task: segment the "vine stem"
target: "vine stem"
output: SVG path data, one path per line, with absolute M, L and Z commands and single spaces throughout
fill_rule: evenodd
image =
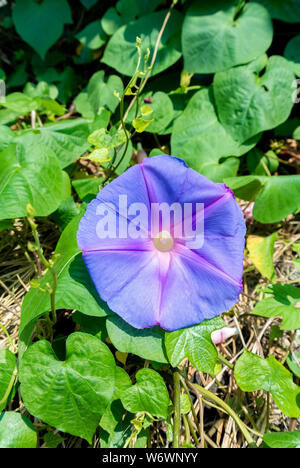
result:
M 9 342 L 12 347 L 14 347 L 14 345 L 11 337 L 4 325 L 3 326 L 0 322 L 0 327 L 4 332 L 6 335 Z
M 173 373 L 174 395 L 174 402 L 173 400 L 174 408 L 173 433 L 173 448 L 179 448 L 180 434 L 180 424 L 181 420 L 180 407 L 180 374 L 178 369 L 174 369 Z
M 10 394 L 16 379 L 17 373 L 17 365 L 14 370 L 7 388 L 3 396 L 3 397 L 0 401 L 0 406 L 4 404 L 8 398 Z
M 232 370 L 234 369 L 234 365 L 230 362 L 223 356 L 219 353 L 218 354 L 218 358 L 221 362 Z
M 50 298 L 52 317 L 53 324 L 57 323 L 57 317 L 55 303 L 55 295 L 57 287 L 57 275 L 52 263 L 45 258 L 40 242 L 36 224 L 32 216 L 28 215 L 27 219 L 31 228 L 32 232 L 35 242 L 36 251 L 40 260 L 46 268 L 48 268 L 51 274 L 53 282 L 50 294 Z M 28 212 L 31 211 L 29 207 Z
M 158 49 L 161 39 L 171 15 L 171 13 L 178 0 L 173 0 L 173 1 L 166 15 L 161 28 L 158 35 L 153 54 L 149 69 L 149 71 L 146 76 L 141 85 L 139 91 L 140 95 L 145 86 L 151 74 L 152 69 L 155 62 L 158 51 Z M 137 98 L 137 96 L 134 96 L 128 107 L 124 116 L 125 121 L 127 117 Z
M 228 413 L 236 423 L 240 429 L 249 445 L 253 447 L 253 446 L 257 446 L 256 445 L 249 432 L 247 427 L 241 420 L 232 408 L 228 405 L 220 398 L 208 390 L 204 388 L 197 385 L 192 384 L 181 372 L 181 376 L 185 381 L 187 385 L 197 396 L 200 402 L 201 396 L 205 396 L 209 400 L 214 402 Z

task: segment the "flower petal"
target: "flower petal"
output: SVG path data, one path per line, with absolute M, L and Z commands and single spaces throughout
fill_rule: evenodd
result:
M 199 257 L 197 253 L 193 252 L 184 246 L 177 244 L 176 251 L 173 256 L 165 283 L 163 298 L 161 302 L 160 318 L 159 321 L 161 326 L 168 330 L 174 330 L 193 325 L 199 323 L 205 319 L 210 319 L 230 309 L 238 299 L 241 289 L 241 284 L 233 278 Z
M 109 307 L 131 325 L 136 328 L 141 328 L 152 327 L 156 325 L 158 320 L 158 316 L 160 293 L 159 263 L 158 258 L 153 251 L 141 251 L 137 252 L 88 252 L 83 254 L 83 259 L 90 274 L 97 290 L 102 299 L 108 303 Z

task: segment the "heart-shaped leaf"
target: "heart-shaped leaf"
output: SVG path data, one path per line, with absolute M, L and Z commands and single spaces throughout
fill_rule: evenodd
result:
M 255 201 L 253 215 L 256 220 L 262 223 L 276 223 L 283 219 L 290 214 L 299 210 L 300 206 L 300 177 L 297 175 L 289 176 L 273 176 L 269 177 L 259 176 L 245 176 L 230 178 L 226 178 L 224 181 L 234 192 L 237 197 L 249 201 Z
M 239 387 L 246 392 L 252 392 L 262 389 L 271 393 L 276 404 L 285 415 L 297 418 L 300 416 L 300 387 L 293 383 L 292 374 L 279 362 L 271 354 L 266 360 L 246 350 L 245 349 L 243 354 L 236 363 L 234 373 Z
M 265 6 L 268 10 L 272 18 L 290 23 L 295 23 L 300 22 L 300 5 L 298 0 L 254 0 L 255 2 L 260 3 Z
M 46 146 L 52 150 L 56 156 L 59 162 L 61 168 L 64 168 L 73 162 L 89 149 L 87 138 L 90 133 L 90 128 L 88 122 L 83 119 L 76 119 L 74 120 L 67 120 L 53 124 L 44 125 L 43 127 L 34 130 L 34 132 L 28 130 L 19 132 L 15 132 L 16 136 L 16 141 L 28 145 L 28 149 L 30 152 L 30 144 L 35 142 L 35 136 L 38 135 L 40 136 L 39 140 L 42 145 Z
M 107 36 L 103 30 L 100 19 L 90 23 L 82 30 L 75 36 L 80 42 L 84 46 L 88 48 L 93 50 L 98 49 L 105 43 Z
M 123 406 L 129 411 L 133 413 L 140 412 L 146 412 L 152 415 L 166 419 L 168 414 L 168 407 L 170 399 L 166 386 L 162 377 L 155 371 L 151 369 L 140 369 L 136 375 L 136 384 L 122 392 L 121 399 Z
M 286 285 L 276 284 L 266 290 L 268 296 L 258 303 L 257 304 L 252 312 L 254 315 L 266 317 L 282 317 L 281 330 L 295 330 L 300 328 L 300 293 L 299 289 L 291 285 Z
M 148 47 L 153 54 L 158 35 L 166 15 L 167 11 L 163 10 L 142 17 L 123 26 L 118 29 L 107 44 L 102 61 L 106 64 L 114 68 L 120 73 L 129 76 L 133 76 L 137 67 L 138 55 L 136 49 L 136 37 L 139 36 L 142 40 L 141 49 L 142 57 L 147 54 Z M 178 32 L 181 28 L 182 18 L 181 14 L 177 11 L 173 11 L 165 29 L 158 47 L 157 58 L 153 67 L 152 76 L 163 71 L 175 63 L 181 56 L 180 38 Z
M 11 411 L 7 411 L 0 414 L 0 448 L 36 448 L 37 444 L 37 434 L 35 429 L 33 425 L 29 419 L 19 413 Z
M 103 70 L 100 70 L 93 75 L 89 81 L 87 90 L 88 92 L 88 99 L 96 116 L 103 105 L 113 112 L 114 112 L 116 108 L 120 101 L 114 96 L 114 91 L 121 95 L 123 92 L 123 84 L 121 78 L 115 75 L 110 75 L 109 77 L 105 77 L 105 74 Z
M 294 104 L 293 97 L 293 89 L 294 75 L 284 57 L 272 56 L 268 61 L 265 71 L 262 75 L 264 64 L 262 63 L 260 69 L 253 70 L 253 66 L 246 66 L 234 68 L 225 72 L 220 72 L 215 75 L 213 87 L 215 100 L 219 118 L 227 131 L 233 138 L 240 142 L 244 142 L 260 132 L 274 128 L 286 120 L 289 116 Z
M 20 364 L 20 371 L 21 393 L 26 407 L 30 413 L 62 431 L 84 438 L 90 443 L 100 420 L 112 398 L 115 386 L 116 365 L 113 356 L 106 345 L 97 338 L 86 334 L 77 332 L 70 335 L 66 343 L 66 361 L 60 361 L 55 354 L 49 342 L 44 340 L 34 343 L 25 353 Z
M 284 54 L 285 58 L 289 61 L 291 68 L 295 74 L 299 77 L 300 77 L 300 35 L 296 36 L 290 40 L 285 49 Z M 299 14 L 299 19 L 300 17 L 300 12 Z
M 184 358 L 188 358 L 192 364 L 197 370 L 214 375 L 214 371 L 215 367 L 218 362 L 218 354 L 216 348 L 211 339 L 211 334 L 213 331 L 224 327 L 224 322 L 219 316 L 210 320 L 205 320 L 198 325 L 171 332 L 167 332 L 165 336 L 165 342 L 167 354 L 170 362 L 173 367 L 177 366 L 182 362 Z
M 182 45 L 185 68 L 188 72 L 201 73 L 212 73 L 228 69 L 234 66 L 247 63 L 259 56 L 268 49 L 271 44 L 273 35 L 272 23 L 267 10 L 263 7 L 255 3 L 246 4 L 239 12 L 236 8 L 236 3 L 228 0 L 213 0 L 205 2 L 199 0 L 194 2 L 188 10 L 183 24 L 182 35 Z
M 12 144 L 2 151 L 0 158 L 0 219 L 22 217 L 27 216 L 26 206 L 30 203 L 34 208 L 37 216 L 47 216 L 58 208 L 61 201 L 69 196 L 70 192 L 70 185 L 68 175 L 62 172 L 58 162 L 52 150 L 43 145 L 35 135 L 35 140 L 27 141 L 26 145 Z
M 235 141 L 225 129 L 218 119 L 216 112 L 214 98 L 211 88 L 203 88 L 192 97 L 184 111 L 174 123 L 171 140 L 172 155 L 183 158 L 189 166 L 205 175 L 205 167 L 212 164 L 219 164 L 221 158 L 228 156 L 239 156 L 247 152 L 255 145 L 259 138 L 258 136 L 242 145 Z
M 67 0 L 44 0 L 39 3 L 33 0 L 18 0 L 13 7 L 13 21 L 17 31 L 24 41 L 26 42 L 44 59 L 47 51 L 56 41 L 62 35 L 64 24 L 68 23 L 72 23 L 71 11 Z

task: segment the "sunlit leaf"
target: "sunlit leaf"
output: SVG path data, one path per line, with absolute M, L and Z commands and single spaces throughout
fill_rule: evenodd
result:
M 253 311 L 251 312 L 255 315 L 266 317 L 282 317 L 281 330 L 294 330 L 300 328 L 300 293 L 299 288 L 291 285 L 276 284 L 266 290 L 267 297 L 265 297 L 262 301 L 258 302 Z
M 33 344 L 25 353 L 20 364 L 20 371 L 21 393 L 26 407 L 32 414 L 61 431 L 85 438 L 90 443 L 101 417 L 104 413 L 112 398 L 115 386 L 116 365 L 113 356 L 106 345 L 97 338 L 90 335 L 77 332 L 69 336 L 66 343 L 66 361 L 60 361 L 55 354 L 49 342 L 42 340 Z
M 169 360 L 172 366 L 176 367 L 182 362 L 184 358 L 188 358 L 191 363 L 197 370 L 209 373 L 213 376 L 215 367 L 218 361 L 218 354 L 216 348 L 211 339 L 211 334 L 213 331 L 224 327 L 224 321 L 219 317 L 209 320 L 205 320 L 198 325 L 171 332 L 167 332 L 165 338 L 166 349 Z
M 270 279 L 271 279 L 274 273 L 273 257 L 274 251 L 274 246 L 277 235 L 277 231 L 269 236 L 265 237 L 254 235 L 248 236 L 247 241 L 247 248 L 249 252 L 249 257 L 252 262 L 262 275 Z
M 33 425 L 29 419 L 23 415 L 19 413 L 12 411 L 8 411 L 0 414 L 0 448 L 36 448 L 37 444 L 37 433 Z
M 243 354 L 238 360 L 235 366 L 235 377 L 240 388 L 246 392 L 252 392 L 262 389 L 271 393 L 276 404 L 285 415 L 296 418 L 300 416 L 300 387 L 293 383 L 292 374 L 279 362 L 271 354 L 266 360 L 252 353 L 245 349 Z
M 142 411 L 150 413 L 151 415 L 163 418 L 167 418 L 169 400 L 170 402 L 169 394 L 163 379 L 158 373 L 150 369 L 140 369 L 136 375 L 136 384 L 122 392 L 121 399 L 123 406 L 130 412 L 134 413 Z
M 114 68 L 120 73 L 132 77 L 136 69 L 138 57 L 136 49 L 136 37 L 139 36 L 142 40 L 141 48 L 142 58 L 147 52 L 148 47 L 153 54 L 158 35 L 167 12 L 165 9 L 142 17 L 119 28 L 111 38 L 106 47 L 102 61 L 106 64 Z M 165 29 L 158 47 L 158 51 L 157 58 L 153 67 L 152 76 L 163 71 L 178 61 L 181 56 L 181 52 L 180 37 L 178 33 L 181 27 L 182 17 L 179 12 L 173 11 Z
M 182 37 L 182 44 L 185 68 L 188 72 L 201 73 L 212 73 L 224 70 L 240 64 L 248 63 L 267 50 L 271 44 L 273 35 L 272 22 L 266 9 L 260 5 L 248 3 L 237 14 L 236 3 L 229 0 L 213 0 L 205 2 L 199 0 L 194 2 L 188 10 L 183 24 Z

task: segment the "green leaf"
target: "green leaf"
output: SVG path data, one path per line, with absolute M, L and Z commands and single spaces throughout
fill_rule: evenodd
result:
M 10 94 L 6 96 L 4 100 L 0 102 L 0 105 L 13 112 L 19 115 L 23 115 L 28 113 L 38 108 L 38 102 L 36 99 L 19 92 L 15 92 Z
M 293 432 L 280 432 L 268 433 L 264 435 L 263 439 L 266 444 L 271 448 L 300 448 L 300 431 L 295 431 Z
M 12 111 L 8 109 L 0 109 L 0 125 L 14 122 L 16 121 L 19 115 L 18 112 Z
M 59 97 L 60 102 L 66 104 L 69 99 L 73 96 L 73 94 L 77 88 L 78 83 L 79 79 L 78 75 L 75 72 L 72 67 L 68 66 L 66 67 L 65 67 L 63 72 L 60 78 L 60 81 L 58 85 L 59 94 L 58 99 Z
M 165 336 L 165 342 L 167 354 L 170 362 L 173 367 L 177 366 L 186 358 L 188 358 L 193 366 L 198 370 L 204 372 L 214 375 L 214 371 L 215 367 L 218 362 L 218 354 L 216 348 L 211 339 L 211 334 L 213 331 L 224 327 L 224 323 L 220 316 L 209 320 L 205 320 L 198 325 L 171 332 L 167 332 Z
M 201 173 L 210 179 L 215 182 L 223 182 L 226 177 L 232 177 L 236 176 L 239 168 L 240 163 L 240 159 L 235 157 L 229 157 L 227 158 L 221 158 L 219 162 L 210 162 L 204 163 L 201 167 Z
M 69 120 L 65 120 L 61 122 L 51 124 L 47 124 L 37 129 L 31 130 L 24 130 L 12 132 L 10 137 L 11 141 L 19 142 L 27 146 L 29 151 L 31 151 L 30 146 L 31 144 L 35 145 L 36 142 L 51 149 L 54 153 L 58 160 L 61 168 L 64 168 L 73 162 L 89 149 L 87 138 L 90 133 L 89 121 L 79 118 L 79 119 Z M 1 135 L 3 131 L 2 129 L 6 127 L 1 127 Z
M 9 144 L 13 143 L 14 139 L 14 132 L 8 127 L 4 125 L 1 125 L 0 128 L 0 151 L 4 150 Z
M 252 262 L 261 274 L 267 278 L 271 279 L 274 274 L 274 266 L 273 262 L 274 248 L 275 241 L 277 236 L 277 232 L 275 232 L 267 237 L 252 235 L 248 236 L 247 241 L 247 248 L 249 252 L 249 257 Z
M 142 40 L 141 48 L 142 58 L 147 52 L 148 47 L 153 55 L 153 53 L 157 38 L 167 12 L 165 9 L 161 11 L 144 16 L 121 27 L 117 30 L 107 44 L 102 61 L 106 64 L 117 70 L 118 72 L 127 76 L 133 76 L 137 67 L 138 55 L 136 49 L 136 37 L 139 36 Z M 179 12 L 173 10 L 158 47 L 157 58 L 153 67 L 152 76 L 153 76 L 165 70 L 178 61 L 181 56 L 180 37 L 178 33 L 181 27 L 182 17 Z
M 91 78 L 88 84 L 87 90 L 88 92 L 88 99 L 91 105 L 93 110 L 96 115 L 101 111 L 101 107 L 104 106 L 108 108 L 112 112 L 114 112 L 120 101 L 113 95 L 115 91 L 121 95 L 123 92 L 123 84 L 121 78 L 115 75 L 109 75 L 109 77 L 105 77 L 105 72 L 102 70 L 95 73 Z
M 76 235 L 82 214 L 74 218 L 63 232 L 54 253 L 59 255 L 54 266 L 58 280 L 58 284 L 55 297 L 56 309 L 75 309 L 88 315 L 97 317 L 106 316 L 110 311 L 107 305 L 100 298 L 94 286 L 82 259 L 81 254 L 76 241 Z M 50 295 L 36 288 L 31 288 L 24 298 L 21 311 L 20 338 L 26 348 L 34 326 L 34 322 L 43 314 L 51 310 L 50 305 Z M 46 283 L 52 284 L 51 273 L 48 271 L 39 282 L 42 289 L 46 289 Z
M 135 132 L 141 133 L 145 131 L 149 126 L 151 124 L 152 120 L 148 120 L 143 118 L 134 118 L 132 124 L 133 128 L 137 131 Z
M 62 437 L 58 434 L 56 434 L 52 432 L 47 432 L 43 437 L 43 438 L 45 445 L 43 448 L 56 448 L 67 438 Z
M 188 414 L 191 410 L 191 405 L 189 396 L 185 393 L 181 393 L 180 396 L 180 408 L 181 414 Z
M 85 7 L 85 8 L 89 10 L 90 9 L 97 3 L 97 0 L 80 0 L 81 2 Z
M 291 285 L 286 285 L 276 284 L 266 290 L 267 294 L 272 296 L 267 297 L 258 303 L 252 312 L 254 315 L 266 317 L 282 317 L 281 330 L 294 330 L 300 328 L 300 310 L 299 305 L 300 297 L 300 293 L 299 289 Z
M 105 342 L 106 338 L 108 337 L 106 329 L 106 319 L 103 317 L 88 316 L 85 314 L 80 313 L 82 312 L 75 311 L 72 315 L 72 319 L 76 324 L 80 326 L 80 331 L 83 333 L 87 333 L 97 337 L 102 341 Z M 77 326 L 76 331 L 79 330 Z
M 293 212 L 297 212 L 300 206 L 300 179 L 299 175 L 292 175 L 290 176 L 274 176 L 270 177 L 258 176 L 245 176 L 230 178 L 226 178 L 224 181 L 234 192 L 237 197 L 246 200 L 251 201 L 255 200 L 253 215 L 256 220 L 262 223 L 275 223 L 280 221 Z
M 247 392 L 253 392 L 257 390 L 264 390 L 271 393 L 276 404 L 285 415 L 296 418 L 300 416 L 300 388 L 293 383 L 292 374 L 279 362 L 271 354 L 266 360 L 246 350 L 245 349 L 243 354 L 236 363 L 234 372 L 237 383 L 241 390 Z
M 156 327 L 149 329 L 135 329 L 116 315 L 113 315 L 107 319 L 106 324 L 108 335 L 114 346 L 120 351 L 124 353 L 131 353 L 139 356 L 144 359 L 151 360 L 162 363 L 168 363 L 165 352 L 163 341 L 165 332 L 160 327 Z
M 33 0 L 18 0 L 14 6 L 12 14 L 13 21 L 17 31 L 24 41 L 26 42 L 44 59 L 47 51 L 59 38 L 63 31 L 64 24 L 68 23 L 72 23 L 71 11 L 67 0 L 44 0 L 38 3 Z
M 169 394 L 163 379 L 157 372 L 151 369 L 140 369 L 136 375 L 136 384 L 122 392 L 121 399 L 123 406 L 132 413 L 143 412 L 149 413 L 153 416 L 160 417 L 166 419 L 168 414 Z
M 300 76 L 300 35 L 299 35 L 292 38 L 287 45 L 284 52 L 284 56 L 289 62 L 292 70 L 299 78 Z M 300 11 L 299 13 L 299 19 L 300 17 Z
M 106 148 L 98 148 L 94 150 L 88 155 L 88 159 L 92 161 L 96 162 L 100 164 L 104 162 L 110 161 L 111 158 L 109 156 L 109 150 Z
M 78 179 L 72 180 L 72 184 L 80 199 L 82 200 L 88 195 L 92 195 L 94 199 L 100 190 L 100 187 L 102 179 L 100 178 L 94 177 L 90 177 L 88 178 Z
M 103 30 L 100 19 L 90 23 L 82 30 L 75 36 L 80 42 L 82 44 L 86 47 L 92 50 L 98 49 L 105 43 L 107 36 Z
M 62 172 L 58 162 L 52 150 L 43 145 L 36 135 L 33 141 L 27 141 L 25 145 L 13 144 L 8 147 L 1 153 L 0 158 L 0 219 L 22 217 L 27 215 L 26 207 L 29 203 L 34 207 L 37 216 L 46 216 L 56 210 L 63 199 L 67 197 L 70 191 L 70 186 L 67 174 Z
M 188 72 L 201 73 L 213 73 L 225 70 L 234 66 L 247 63 L 259 56 L 268 49 L 271 44 L 273 35 L 272 21 L 266 9 L 260 5 L 252 3 L 246 5 L 235 19 L 236 2 L 226 0 L 213 0 L 206 2 L 198 0 L 188 10 L 183 24 L 182 35 L 182 44 L 185 68 Z
M 51 216 L 52 218 L 59 227 L 62 232 L 71 221 L 72 219 L 80 213 L 80 209 L 79 207 L 75 202 L 72 196 L 69 196 L 68 198 L 62 201 L 58 208 Z
M 49 83 L 45 81 L 41 81 L 36 85 L 30 82 L 27 82 L 25 87 L 24 90 L 24 94 L 32 98 L 38 97 L 39 98 L 47 98 L 56 99 L 58 95 L 58 91 L 57 87 L 53 85 L 49 85 Z
M 259 138 L 258 136 L 242 145 L 236 142 L 225 129 L 219 121 L 216 112 L 212 90 L 209 88 L 203 88 L 196 93 L 190 100 L 184 111 L 174 123 L 171 140 L 172 155 L 183 158 L 189 166 L 205 175 L 206 167 L 212 165 L 218 166 L 222 157 L 231 156 L 239 156 L 247 152 L 255 145 Z
M 12 228 L 12 224 L 11 220 L 0 220 L 0 231 L 7 229 L 11 229 Z
M 126 141 L 126 137 L 123 130 L 117 130 L 115 133 L 109 132 L 103 128 L 101 128 L 94 131 L 88 138 L 88 142 L 92 145 L 99 149 L 107 149 L 107 153 L 111 149 L 115 148 L 122 145 Z
M 101 23 L 102 27 L 106 34 L 110 36 L 114 34 L 122 25 L 126 23 L 126 20 L 119 15 L 117 11 L 114 7 L 110 7 L 104 14 L 101 19 Z
M 125 410 L 120 400 L 120 398 L 123 392 L 132 386 L 131 380 L 130 378 L 124 369 L 117 366 L 116 369 L 116 385 L 111 404 L 107 408 L 105 412 L 100 421 L 100 426 L 112 436 L 118 423 L 122 420 Z
M 113 356 L 106 345 L 97 338 L 83 333 L 76 332 L 69 336 L 66 343 L 66 361 L 60 361 L 55 354 L 49 342 L 42 340 L 33 344 L 25 353 L 20 364 L 20 371 L 21 393 L 26 407 L 30 413 L 59 430 L 84 438 L 90 443 L 100 420 L 112 398 L 115 386 L 116 365 Z
M 274 128 L 286 120 L 289 116 L 294 104 L 292 96 L 294 74 L 290 69 L 287 62 L 283 57 L 274 56 L 269 59 L 264 73 L 262 75 L 264 65 L 261 66 L 259 70 L 253 70 L 251 66 L 245 66 L 231 69 L 225 72 L 220 72 L 215 75 L 213 87 L 219 119 L 231 136 L 239 142 L 243 142 L 247 140 L 260 132 Z
M 131 141 L 129 141 L 128 147 L 125 154 L 124 153 L 125 149 L 125 145 L 122 145 L 121 149 L 118 151 L 117 156 L 114 162 L 114 166 L 116 167 L 118 165 L 117 169 L 115 171 L 117 175 L 119 175 L 123 173 L 128 167 L 130 163 L 132 156 L 133 150 Z M 107 168 L 111 161 L 108 163 L 103 163 L 102 166 Z M 110 154 L 111 160 L 113 157 L 113 150 L 110 150 Z
M 276 171 L 278 169 L 279 163 L 276 153 L 270 150 L 264 153 L 258 148 L 253 148 L 247 155 L 247 165 L 249 170 L 251 174 L 256 175 L 262 175 L 264 176 Z
M 101 445 L 101 448 L 123 448 L 126 441 L 131 434 L 131 421 L 132 415 L 127 413 L 121 421 L 117 425 L 114 430 L 113 434 L 111 435 L 100 427 L 99 436 L 100 441 Z
M 139 0 L 118 0 L 116 7 L 119 13 L 123 16 L 127 18 L 133 18 L 146 15 L 154 11 L 161 2 L 161 0 L 143 0 L 142 2 Z
M 299 378 L 300 378 L 300 353 L 296 354 L 289 354 L 288 358 L 287 356 L 287 361 L 286 361 L 289 368 L 293 373 L 293 374 Z
M 33 425 L 27 417 L 18 413 L 12 411 L 8 411 L 0 414 L 0 448 L 36 448 L 37 444 L 37 434 L 35 429 Z
M 87 92 L 82 92 L 78 94 L 74 100 L 75 107 L 77 112 L 87 119 L 94 119 L 95 115 L 93 108 L 90 102 L 89 101 Z
M 159 133 L 164 130 L 168 127 L 172 120 L 174 115 L 173 104 L 170 98 L 166 93 L 158 91 L 152 95 L 152 103 L 146 105 L 142 105 L 141 109 L 142 113 L 143 119 L 133 119 L 136 120 L 140 120 L 142 123 L 142 128 L 148 132 L 153 133 Z M 150 122 L 145 128 L 143 125 L 147 120 Z M 129 119 L 134 117 L 134 111 L 131 116 L 129 112 Z M 145 114 L 145 112 L 145 106 L 147 110 Z M 141 104 L 143 99 L 141 98 Z M 149 96 L 149 93 L 146 94 Z
M 272 18 L 276 19 L 290 23 L 295 23 L 300 22 L 300 5 L 298 0 L 254 0 L 255 2 L 263 4 L 268 10 Z
M 8 402 L 10 398 L 12 388 L 15 376 L 16 362 L 16 357 L 12 352 L 7 349 L 0 349 L 0 412 L 6 407 Z

